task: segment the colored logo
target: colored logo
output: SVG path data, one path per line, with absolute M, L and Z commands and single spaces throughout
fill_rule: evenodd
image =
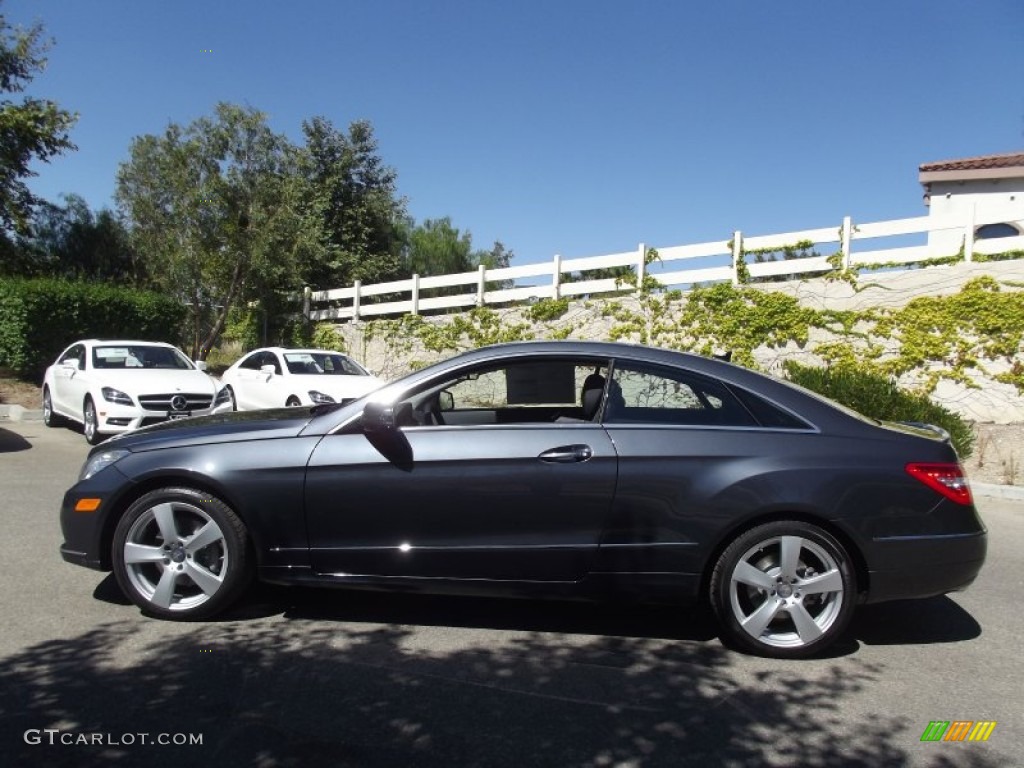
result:
M 923 742 L 928 741 L 932 742 L 941 741 L 988 741 L 998 721 L 931 721 L 926 728 L 920 739 Z

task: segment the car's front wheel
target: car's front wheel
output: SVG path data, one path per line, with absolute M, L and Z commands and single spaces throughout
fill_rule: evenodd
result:
M 245 525 L 225 502 L 209 494 L 188 488 L 165 488 L 148 493 L 132 504 L 117 525 L 113 542 L 113 562 L 116 579 L 127 596 L 147 613 L 160 618 L 182 620 L 203 619 L 222 611 L 238 597 L 248 584 L 252 572 Z
M 226 388 L 228 395 L 229 400 L 231 407 L 231 411 L 238 411 L 238 407 L 236 397 L 232 387 L 229 384 Z
M 43 400 L 42 404 L 43 416 L 43 420 L 46 427 L 58 427 L 64 425 L 64 418 L 58 414 L 54 412 L 52 402 L 51 394 L 49 388 L 44 386 L 43 391 Z
M 94 402 L 91 397 L 86 397 L 83 406 L 83 432 L 87 442 L 91 445 L 96 445 L 103 441 L 104 437 L 100 433 L 98 427 L 98 419 Z
M 297 407 L 301 405 L 301 402 L 298 397 L 294 396 L 290 396 L 286 402 L 286 407 Z
M 741 534 L 724 550 L 713 571 L 710 598 L 726 642 L 740 649 L 775 658 L 800 658 L 819 652 L 836 640 L 849 624 L 855 605 L 856 585 L 850 556 L 839 541 L 819 527 L 799 521 L 779 521 L 758 526 Z

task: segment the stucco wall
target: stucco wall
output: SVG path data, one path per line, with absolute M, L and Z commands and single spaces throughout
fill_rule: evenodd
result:
M 1006 292 L 1024 290 L 1024 260 L 982 264 L 961 264 L 898 272 L 869 273 L 861 276 L 857 288 L 846 282 L 820 279 L 754 285 L 758 290 L 783 292 L 798 299 L 801 305 L 816 309 L 864 310 L 876 307 L 894 308 L 903 306 L 916 297 L 957 294 L 970 279 L 985 275 L 995 278 Z M 1024 350 L 1018 350 L 1015 360 L 987 362 L 982 368 L 972 369 L 971 376 L 978 388 L 945 382 L 940 383 L 933 396 L 935 400 L 975 421 L 995 423 L 1024 423 L 1024 400 L 1013 385 L 996 381 L 992 377 L 1010 369 L 1014 362 L 1024 364 Z M 336 327 L 344 337 L 348 351 L 375 372 L 390 379 L 435 360 L 452 355 L 454 351 L 435 352 L 427 349 L 421 338 L 406 334 L 390 339 L 377 324 L 344 323 Z M 548 322 L 533 322 L 527 316 L 528 307 L 496 310 L 504 327 L 528 323 L 534 338 L 558 337 L 566 333 L 573 339 L 607 340 L 615 321 L 605 312 L 609 298 L 574 302 L 562 317 Z M 814 351 L 817 345 L 838 338 L 824 331 L 813 330 L 808 343 L 800 347 L 795 341 L 776 348 L 765 345 L 754 350 L 754 358 L 760 367 L 774 374 L 780 374 L 785 360 L 794 359 L 809 363 L 820 363 Z M 640 309 L 640 301 L 631 295 L 614 298 L 626 309 Z M 424 319 L 440 326 L 451 324 L 452 315 Z M 914 385 L 912 373 L 901 380 L 901 384 Z

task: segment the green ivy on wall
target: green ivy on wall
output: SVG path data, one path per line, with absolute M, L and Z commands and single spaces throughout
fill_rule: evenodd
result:
M 942 379 L 972 387 L 978 374 L 1012 385 L 1024 394 L 1024 363 L 1021 358 L 1024 335 L 1024 292 L 987 276 L 970 280 L 956 295 L 915 298 L 902 307 L 836 311 L 803 307 L 795 296 L 748 285 L 718 284 L 683 292 L 666 290 L 651 276 L 628 298 L 589 298 L 587 316 L 605 320 L 607 340 L 636 342 L 708 355 L 731 350 L 733 362 L 757 369 L 756 349 L 782 349 L 791 343 L 811 352 L 831 368 L 898 377 L 910 374 L 920 392 L 931 393 Z M 547 299 L 516 310 L 496 311 L 481 307 L 462 314 L 427 319 L 412 315 L 392 320 L 374 320 L 363 327 L 364 359 L 367 343 L 382 339 L 390 356 L 409 358 L 417 347 L 437 355 L 496 343 L 535 339 L 564 339 L 576 334 L 578 317 L 566 318 L 570 305 L 567 299 Z M 810 345 L 814 329 L 830 336 L 829 340 Z M 653 248 L 647 255 L 648 265 L 658 258 Z M 806 244 L 798 243 L 795 252 L 806 251 Z

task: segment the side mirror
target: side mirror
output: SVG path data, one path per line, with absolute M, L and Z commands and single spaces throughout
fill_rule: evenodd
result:
M 66 368 L 74 370 L 80 370 L 80 362 L 78 358 L 70 358 L 62 361 L 61 365 Z
M 206 361 L 200 360 L 195 360 L 194 363 L 196 367 L 199 371 L 205 372 L 208 368 Z
M 454 396 L 449 390 L 442 390 L 438 395 L 438 407 L 440 411 L 445 412 L 454 410 L 455 403 L 454 402 Z
M 271 375 L 275 374 L 275 367 L 269 364 L 261 366 L 260 371 L 264 374 Z
M 396 404 L 375 402 L 368 402 L 364 408 L 362 416 L 362 427 L 367 434 L 384 434 L 393 432 L 404 424 L 412 423 L 412 405 L 408 401 Z

